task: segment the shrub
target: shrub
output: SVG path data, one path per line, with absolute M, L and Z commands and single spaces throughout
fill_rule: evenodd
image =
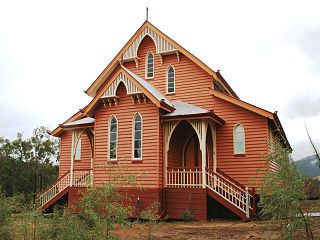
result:
M 305 189 L 306 194 L 308 199 L 312 200 L 315 199 L 319 199 L 320 197 L 320 181 L 319 179 L 311 178 L 307 178 L 304 183 Z

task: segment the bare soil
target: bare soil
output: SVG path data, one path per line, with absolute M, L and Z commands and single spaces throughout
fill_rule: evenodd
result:
M 243 240 L 264 240 L 281 239 L 281 227 L 278 225 L 271 224 L 267 221 L 254 221 L 246 222 L 231 220 L 215 220 L 208 222 L 164 222 L 153 224 L 151 230 L 152 239 L 168 239 L 181 240 L 188 239 L 192 240 L 201 239 L 213 239 L 234 240 L 238 239 Z M 149 225 L 146 223 L 133 223 L 131 227 L 127 228 L 117 228 L 114 233 L 125 239 L 149 239 Z M 320 226 L 320 218 L 315 218 L 312 222 L 312 226 L 315 239 L 320 239 L 320 234 L 319 230 Z M 295 237 L 295 240 L 306 239 L 302 228 Z

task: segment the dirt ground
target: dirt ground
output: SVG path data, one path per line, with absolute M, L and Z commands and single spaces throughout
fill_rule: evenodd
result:
M 199 239 L 213 239 L 234 240 L 239 239 L 244 240 L 251 239 L 249 240 L 281 239 L 280 231 L 280 226 L 272 225 L 265 221 L 254 221 L 246 222 L 230 220 L 215 220 L 208 222 L 191 222 L 187 223 L 183 222 L 163 222 L 152 225 L 152 239 L 168 239 L 181 240 L 188 239 L 192 240 Z M 131 227 L 127 228 L 118 228 L 114 233 L 125 239 L 148 239 L 148 225 L 145 223 L 133 223 Z M 318 231 L 319 227 L 320 219 L 317 219 L 314 233 L 315 235 L 315 239 L 320 239 L 320 235 Z M 304 232 L 302 232 L 297 236 L 296 240 L 304 239 Z

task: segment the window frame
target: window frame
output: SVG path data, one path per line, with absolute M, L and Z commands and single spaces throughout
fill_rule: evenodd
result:
M 246 150 L 244 149 L 246 149 L 245 144 L 246 146 L 245 141 L 245 130 L 244 126 L 240 123 L 238 123 L 234 126 L 233 133 L 233 141 L 234 155 L 237 156 L 245 155 Z M 241 152 L 238 152 L 237 150 L 237 146 L 236 129 L 239 127 L 243 128 L 242 129 L 242 138 L 243 148 Z
M 150 52 L 149 51 L 146 55 L 145 68 L 145 75 L 146 79 L 154 79 L 155 71 L 155 60 L 154 56 L 155 56 L 151 50 Z M 153 70 L 152 73 L 152 77 L 148 77 L 148 59 L 150 54 L 152 55 L 152 66 Z
M 142 161 L 143 153 L 143 121 L 142 114 L 140 112 L 136 112 L 133 116 L 132 123 L 132 160 L 135 161 Z M 136 129 L 135 128 L 136 118 L 139 114 L 141 121 L 141 139 L 140 137 L 141 145 L 141 154 L 140 158 L 136 158 L 134 154 L 135 148 L 135 133 Z
M 118 153 L 118 130 L 119 126 L 117 117 L 115 115 L 111 115 L 109 118 L 108 125 L 108 146 L 107 157 L 108 161 L 117 161 Z M 111 158 L 110 153 L 111 155 L 111 150 L 110 146 L 111 142 L 111 122 L 113 118 L 116 120 L 116 145 L 115 150 L 116 156 L 115 158 Z
M 175 68 L 171 65 L 169 65 L 166 70 L 166 94 L 175 94 L 176 84 L 175 80 L 176 78 L 176 72 Z M 169 92 L 169 69 L 172 68 L 173 70 L 174 75 L 173 78 L 174 87 L 173 88 L 173 92 Z

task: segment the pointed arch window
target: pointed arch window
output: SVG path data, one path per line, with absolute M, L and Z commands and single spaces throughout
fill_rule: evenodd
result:
M 118 123 L 117 119 L 114 115 L 110 117 L 109 124 L 109 152 L 108 154 L 109 160 L 117 160 L 117 148 L 118 130 Z
M 175 91 L 175 69 L 171 66 L 169 66 L 167 70 L 167 93 L 174 93 Z
M 234 153 L 235 155 L 240 154 L 245 154 L 245 134 L 244 127 L 239 123 L 235 125 L 234 130 L 233 136 L 234 140 Z
M 154 76 L 154 56 L 152 52 L 149 52 L 146 57 L 146 78 L 149 79 L 153 78 Z
M 136 160 L 142 160 L 142 117 L 140 113 L 136 113 L 134 116 L 133 121 L 133 159 Z

